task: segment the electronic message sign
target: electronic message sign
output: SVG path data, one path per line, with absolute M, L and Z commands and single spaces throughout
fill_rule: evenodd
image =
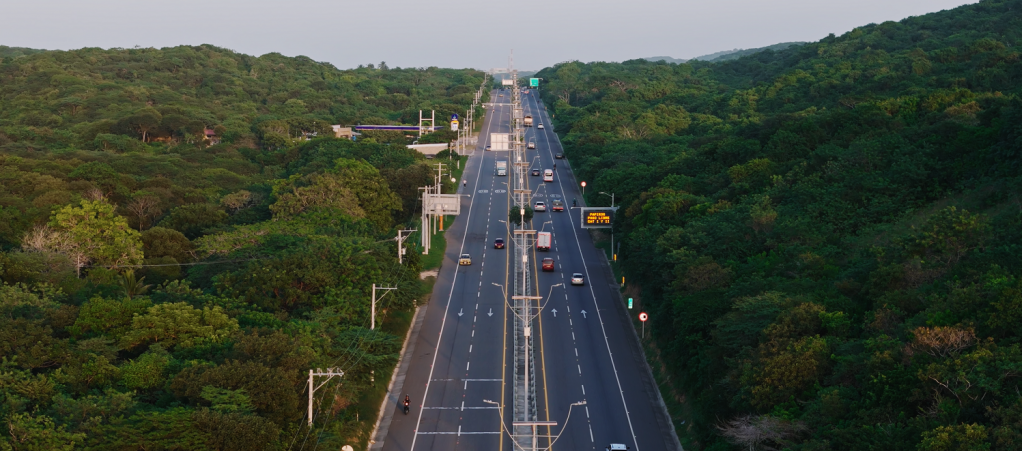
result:
M 611 228 L 613 223 L 614 213 L 617 208 L 604 207 L 600 208 L 581 208 L 582 220 L 582 228 Z

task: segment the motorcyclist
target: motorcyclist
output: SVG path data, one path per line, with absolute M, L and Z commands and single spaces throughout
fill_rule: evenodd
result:
M 577 201 L 574 197 L 573 200 L 573 207 L 577 207 Z
M 467 180 L 463 179 L 463 186 L 467 186 Z
M 409 395 L 406 395 L 404 400 L 404 404 L 406 407 L 409 406 L 410 402 L 410 399 Z
M 557 166 L 556 167 L 556 163 L 554 163 L 553 166 L 553 170 L 557 171 L 556 170 Z

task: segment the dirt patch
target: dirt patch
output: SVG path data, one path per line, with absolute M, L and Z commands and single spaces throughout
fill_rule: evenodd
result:
M 432 270 L 422 271 L 420 274 L 420 278 L 421 280 L 425 280 L 429 277 L 433 277 L 434 278 L 438 277 L 439 269 L 436 269 Z

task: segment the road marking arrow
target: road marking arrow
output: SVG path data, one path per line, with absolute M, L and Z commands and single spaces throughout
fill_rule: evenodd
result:
M 458 314 L 458 315 L 460 318 L 463 314 L 463 309 L 461 309 Z
M 581 314 L 583 314 L 584 318 L 587 318 L 586 315 L 587 312 L 584 309 L 583 311 L 582 309 Z
M 493 308 L 490 308 L 488 314 L 488 316 L 492 317 L 493 314 L 492 309 Z
M 557 315 L 557 311 L 556 309 L 552 309 L 552 312 L 555 318 Z

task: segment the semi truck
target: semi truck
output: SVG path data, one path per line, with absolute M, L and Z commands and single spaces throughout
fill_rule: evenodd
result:
M 497 176 L 507 176 L 507 160 L 497 160 L 496 165 L 495 172 Z
M 536 246 L 537 250 L 542 251 L 549 251 L 551 246 L 552 241 L 552 237 L 551 232 L 537 232 L 537 241 Z
M 533 126 L 533 119 L 531 115 L 527 115 L 525 116 L 524 117 L 524 126 L 529 127 Z

